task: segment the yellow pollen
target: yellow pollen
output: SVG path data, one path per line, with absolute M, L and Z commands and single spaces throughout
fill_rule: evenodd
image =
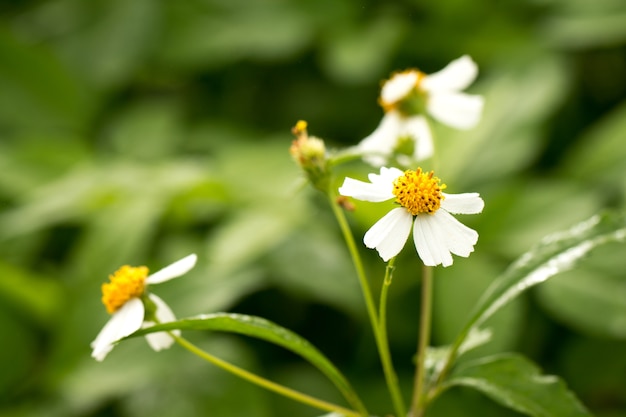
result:
M 401 176 L 394 180 L 393 187 L 393 193 L 396 197 L 396 202 L 407 209 L 413 215 L 417 215 L 421 213 L 426 213 L 433 214 L 439 209 L 441 202 L 444 198 L 442 190 L 446 188 L 445 184 L 439 184 L 440 178 L 433 176 L 434 172 L 427 173 L 423 173 L 420 167 L 416 171 L 408 170 Z
M 307 122 L 303 120 L 299 120 L 296 124 L 292 129 L 292 133 L 296 136 L 300 136 L 304 134 L 306 134 L 307 126 L 308 126 Z
M 145 280 L 148 274 L 148 268 L 144 266 L 136 267 L 125 265 L 109 276 L 110 282 L 102 284 L 102 301 L 107 310 L 110 314 L 114 313 L 128 301 L 133 298 L 139 297 L 144 293 L 145 285 Z

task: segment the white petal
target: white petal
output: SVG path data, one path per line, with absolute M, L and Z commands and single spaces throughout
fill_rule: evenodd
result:
M 198 257 L 194 254 L 192 254 L 179 260 L 150 275 L 146 279 L 146 284 L 155 284 L 167 281 L 185 274 L 194 267 Z
M 338 190 L 339 194 L 345 196 L 352 197 L 362 201 L 379 202 L 388 200 L 394 196 L 387 187 L 383 188 L 376 185 L 347 177 L 344 180 L 343 185 Z
M 118 311 L 114 313 L 95 339 L 91 344 L 93 350 L 91 356 L 101 362 L 113 348 L 115 342 L 131 334 L 140 329 L 144 318 L 144 307 L 142 301 L 136 297 L 126 302 Z
M 432 133 L 426 119 L 422 116 L 415 116 L 413 117 L 407 118 L 402 128 L 404 134 L 413 138 L 415 142 L 414 158 L 417 162 L 428 158 L 432 156 L 434 152 Z
M 420 86 L 425 90 L 430 92 L 445 91 L 461 91 L 468 87 L 475 79 L 478 73 L 478 68 L 475 62 L 469 56 L 465 55 L 451 62 L 441 70 L 427 76 L 421 81 Z
M 435 214 L 421 214 L 415 217 L 413 232 L 413 237 L 416 249 L 424 264 L 428 266 L 435 266 L 441 264 L 445 267 L 452 264 L 452 257 L 446 245 L 439 229 L 434 219 Z
M 394 180 L 405 173 L 401 170 L 394 167 L 381 167 L 379 173 L 379 174 L 372 173 L 368 174 L 368 178 L 372 184 L 379 186 L 382 188 L 384 187 L 392 189 Z
M 174 339 L 166 332 L 158 332 L 145 335 L 147 341 L 153 350 L 158 351 L 168 348 L 174 343 Z M 175 315 L 166 303 L 159 297 L 153 294 L 149 294 L 149 298 L 153 301 L 157 308 L 156 313 L 156 317 L 160 323 L 165 323 L 177 320 L 176 319 Z M 145 328 L 155 324 L 152 322 L 145 322 L 143 326 Z M 172 333 L 180 336 L 180 330 L 173 330 Z
M 438 210 L 432 217 L 433 224 L 435 224 L 445 246 L 450 252 L 460 256 L 467 257 L 474 250 L 474 246 L 478 239 L 478 233 L 474 230 L 464 225 L 450 214 L 444 210 Z
M 433 94 L 429 97 L 427 105 L 427 110 L 432 117 L 445 124 L 458 129 L 468 129 L 477 125 L 481 118 L 483 106 L 483 98 L 480 96 L 461 93 L 439 93 Z
M 369 248 L 376 248 L 380 256 L 385 262 L 398 254 L 405 244 L 409 236 L 413 219 L 412 215 L 404 208 L 395 208 L 388 213 L 370 228 L 364 237 L 364 243 Z
M 404 173 L 396 168 L 380 167 L 380 174 L 369 174 L 370 183 L 365 182 L 346 177 L 343 184 L 338 190 L 341 195 L 355 198 L 363 201 L 380 202 L 394 198 L 393 189 L 393 181 Z
M 375 166 L 380 166 L 384 164 L 394 148 L 398 139 L 402 122 L 402 118 L 397 111 L 389 111 L 384 115 L 376 129 L 368 136 L 361 141 L 357 147 L 361 152 L 365 154 L 363 157 L 365 161 Z
M 473 250 L 478 238 L 478 233 L 462 224 L 451 215 L 444 210 L 439 210 L 432 215 L 418 215 L 415 221 L 414 231 L 414 240 L 418 253 L 426 265 L 433 266 L 441 264 L 445 267 L 450 266 L 453 261 L 451 254 L 467 257 Z
M 478 193 L 474 193 L 452 194 L 442 193 L 444 197 L 445 197 L 441 203 L 441 207 L 449 213 L 458 214 L 476 214 L 482 212 L 484 206 L 484 202 Z
M 394 74 L 389 80 L 385 82 L 382 88 L 380 97 L 382 102 L 386 104 L 392 104 L 402 99 L 410 93 L 414 87 L 415 89 L 418 78 L 418 72 L 413 70 Z

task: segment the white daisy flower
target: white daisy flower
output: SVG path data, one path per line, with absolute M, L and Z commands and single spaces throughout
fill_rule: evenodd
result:
M 461 92 L 475 80 L 478 70 L 476 63 L 469 56 L 465 55 L 447 64 L 445 68 L 435 73 L 428 75 L 414 69 L 408 70 L 395 74 L 383 84 L 379 101 L 385 111 L 385 115 L 376 129 L 358 145 L 359 150 L 367 154 L 365 159 L 373 165 L 380 166 L 407 141 L 413 144 L 411 151 L 408 155 L 416 161 L 425 159 L 433 155 L 432 135 L 425 114 L 442 123 L 458 129 L 470 129 L 478 123 L 482 114 L 483 100 L 481 96 L 465 94 Z
M 446 267 L 453 263 L 452 254 L 467 257 L 473 250 L 478 238 L 478 233 L 459 222 L 450 214 L 476 214 L 482 211 L 484 204 L 478 193 L 448 194 L 441 192 L 447 187 L 432 173 L 424 173 L 421 169 L 402 171 L 396 168 L 381 167 L 380 174 L 369 174 L 369 183 L 345 177 L 344 184 L 338 189 L 341 195 L 372 202 L 381 202 L 393 199 L 401 206 L 393 209 L 370 228 L 364 236 L 364 243 L 369 248 L 375 248 L 385 262 L 398 254 L 404 246 L 412 230 L 414 243 L 419 256 L 426 266 L 442 265 Z
M 146 291 L 147 285 L 161 283 L 183 275 L 193 268 L 198 258 L 194 253 L 148 276 L 148 268 L 144 266 L 139 267 L 123 266 L 109 277 L 110 282 L 102 285 L 102 300 L 108 312 L 112 315 L 91 345 L 93 350 L 91 356 L 101 362 L 113 348 L 116 342 L 142 328 L 151 326 L 155 324 L 151 318 L 161 323 L 174 321 L 175 317 L 172 311 L 162 299 Z M 156 351 L 170 347 L 174 341 L 167 332 L 159 332 L 146 335 L 147 342 Z M 146 314 L 145 301 L 151 308 L 155 308 L 154 312 Z M 181 334 L 177 331 L 172 332 L 176 334 Z

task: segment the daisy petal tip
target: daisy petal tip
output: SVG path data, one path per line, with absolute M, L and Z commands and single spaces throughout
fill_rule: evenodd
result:
M 380 249 L 376 248 L 379 255 L 384 262 L 387 262 L 392 258 L 398 255 L 397 254 L 397 253 L 394 254 L 381 251 Z
M 445 268 L 453 265 L 453 261 L 451 260 L 449 261 L 444 261 L 441 263 L 442 267 L 444 267 Z
M 193 253 L 176 262 L 181 264 L 180 265 L 180 270 L 184 272 L 181 273 L 183 274 L 187 272 L 195 266 L 197 262 L 197 254 Z
M 398 249 L 390 247 L 389 243 L 385 241 L 385 239 L 374 235 L 370 233 L 366 233 L 363 242 L 366 247 L 370 249 L 375 249 L 380 257 L 384 262 L 388 261 L 399 253 L 401 249 L 401 247 Z
M 92 345 L 93 350 L 91 354 L 91 357 L 95 359 L 96 361 L 101 362 L 105 359 L 109 352 L 113 349 L 113 345 L 109 344 L 110 345 L 95 345 L 93 342 Z
M 477 64 L 473 58 L 469 55 L 467 54 L 465 54 L 458 58 L 458 61 L 462 63 L 468 67 L 469 68 L 470 66 L 476 68 L 477 70 Z
M 167 266 L 151 275 L 146 279 L 146 283 L 151 284 L 157 284 L 182 276 L 194 267 L 197 261 L 197 254 L 191 254 Z
M 146 336 L 146 340 L 152 349 L 157 352 L 170 348 L 173 344 L 174 340 L 168 333 L 164 332 L 158 332 L 156 333 L 151 333 Z

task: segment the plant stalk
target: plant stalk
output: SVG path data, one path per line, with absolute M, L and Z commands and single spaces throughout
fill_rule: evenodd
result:
M 395 412 L 398 417 L 405 417 L 404 405 L 397 378 L 391 359 L 386 332 L 381 330 L 382 325 L 377 316 L 375 305 L 360 255 L 346 218 L 342 209 L 336 202 L 333 193 L 329 192 L 328 195 L 330 203 L 343 235 L 357 273 L 372 328 L 374 334 L 386 381 L 392 400 Z M 385 281 L 388 275 L 392 269 L 387 268 Z
M 259 386 L 294 400 L 321 410 L 331 412 L 335 412 L 348 417 L 367 417 L 367 411 L 359 412 L 347 409 L 338 405 L 321 400 L 300 392 L 268 380 L 260 376 L 245 370 L 212 355 L 193 344 L 186 339 L 169 332 L 170 336 L 181 346 L 187 350 L 212 364 L 245 380 Z
M 379 326 L 380 338 L 385 344 L 385 349 L 380 352 L 383 366 L 388 367 L 385 371 L 388 385 L 395 387 L 399 386 L 397 376 L 394 369 L 390 353 L 388 348 L 387 323 L 386 315 L 387 299 L 388 290 L 392 281 L 395 259 L 395 257 L 390 259 L 387 265 L 380 297 L 379 310 Z M 399 389 L 389 390 L 397 413 L 400 416 L 405 416 L 406 412 L 404 406 L 404 401 Z
M 426 400 L 425 362 L 430 339 L 432 315 L 432 284 L 433 274 L 432 267 L 423 265 L 420 323 L 416 370 L 414 384 L 414 389 L 410 414 L 409 417 L 422 417 L 425 410 Z

